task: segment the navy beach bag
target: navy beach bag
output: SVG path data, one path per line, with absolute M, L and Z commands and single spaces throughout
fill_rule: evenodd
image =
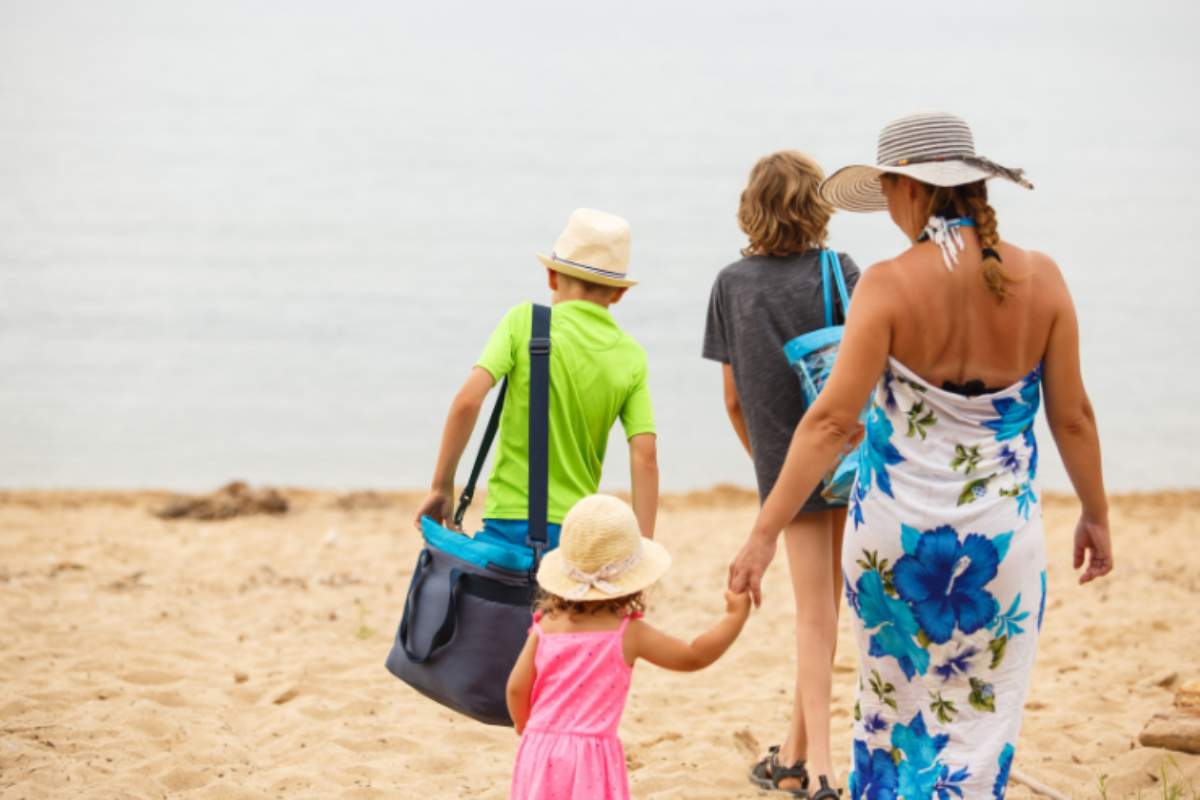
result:
M 525 641 L 532 618 L 531 608 L 536 588 L 536 570 L 547 545 L 548 442 L 550 307 L 534 305 L 530 351 L 531 373 L 529 415 L 528 537 L 525 548 L 475 539 L 423 517 L 421 521 L 424 543 L 414 570 L 397 634 L 386 664 L 389 671 L 422 694 L 485 724 L 512 725 L 505 699 L 507 678 Z M 470 477 L 453 517 L 459 527 L 498 426 L 507 388 L 507 379 L 501 386 Z

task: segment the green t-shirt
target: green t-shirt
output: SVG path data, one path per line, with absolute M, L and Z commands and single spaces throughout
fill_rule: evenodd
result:
M 606 308 L 587 301 L 567 301 L 554 304 L 551 317 L 549 432 L 548 521 L 559 524 L 574 502 L 597 491 L 610 428 L 619 416 L 627 438 L 656 431 L 648 387 L 646 353 L 634 339 L 619 328 Z M 532 303 L 523 303 L 511 309 L 498 324 L 476 364 L 489 372 L 497 382 L 507 376 L 509 383 L 498 436 L 499 444 L 489 482 L 484 517 L 498 519 L 528 519 L 528 427 L 530 372 L 528 345 L 531 335 Z

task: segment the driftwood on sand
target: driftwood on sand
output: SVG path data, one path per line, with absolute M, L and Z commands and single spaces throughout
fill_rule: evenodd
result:
M 204 520 L 222 520 L 254 514 L 282 514 L 288 511 L 288 500 L 279 492 L 273 488 L 253 489 L 243 482 L 235 480 L 212 493 L 200 496 L 177 496 L 170 499 L 166 504 L 152 512 L 162 519 L 177 519 L 186 518 Z
M 1147 723 L 1138 738 L 1139 743 L 1148 747 L 1157 747 L 1187 753 L 1200 754 L 1200 681 L 1192 681 L 1180 687 L 1176 693 L 1174 703 L 1175 708 L 1169 711 L 1155 714 Z

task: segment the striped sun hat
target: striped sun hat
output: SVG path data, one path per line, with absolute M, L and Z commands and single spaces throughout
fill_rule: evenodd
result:
M 952 187 L 1000 176 L 1028 189 L 1034 188 L 1020 169 L 1004 167 L 976 154 L 971 130 L 964 120 L 947 112 L 915 113 L 885 125 L 879 136 L 876 166 L 854 165 L 841 168 L 821 183 L 820 196 L 835 207 L 851 211 L 867 212 L 883 210 L 887 208 L 879 177 L 885 173 L 906 175 L 921 182 L 942 187 Z

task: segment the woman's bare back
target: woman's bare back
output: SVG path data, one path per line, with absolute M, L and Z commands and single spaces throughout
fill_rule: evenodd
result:
M 891 355 L 935 386 L 979 381 L 990 390 L 1004 388 L 1022 379 L 1042 361 L 1065 288 L 1057 269 L 1049 257 L 1002 242 L 998 248 L 1005 273 L 1012 279 L 1007 285 L 1009 295 L 1000 303 L 984 284 L 981 249 L 973 231 L 963 231 L 966 246 L 953 270 L 947 271 L 938 247 L 929 242 L 917 244 L 896 258 L 877 266 L 887 272 L 888 283 L 894 291 Z

